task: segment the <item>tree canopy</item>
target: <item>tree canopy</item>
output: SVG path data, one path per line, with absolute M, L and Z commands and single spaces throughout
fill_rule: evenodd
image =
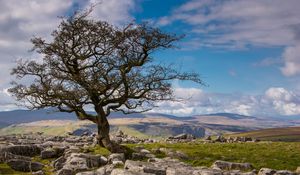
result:
M 194 73 L 181 72 L 170 66 L 166 66 L 159 64 L 155 64 L 151 56 L 155 52 L 162 49 L 166 49 L 174 47 L 173 43 L 182 37 L 162 32 L 160 29 L 151 27 L 146 24 L 130 24 L 123 27 L 117 27 L 105 22 L 92 19 L 88 16 L 88 13 L 76 13 L 75 15 L 63 20 L 58 27 L 52 34 L 53 39 L 49 42 L 42 38 L 36 37 L 31 40 L 34 46 L 33 50 L 42 56 L 42 61 L 20 61 L 12 71 L 12 75 L 15 75 L 19 80 L 30 76 L 32 81 L 28 83 L 13 82 L 13 86 L 9 91 L 15 96 L 17 100 L 27 102 L 29 109 L 37 109 L 49 107 L 56 107 L 62 112 L 74 112 L 79 119 L 83 120 L 87 119 L 97 124 L 100 129 L 109 124 L 106 118 L 113 111 L 120 111 L 124 113 L 141 112 L 147 111 L 151 109 L 155 106 L 155 102 L 165 100 L 175 100 L 171 85 L 173 80 L 188 80 L 203 84 L 198 74 Z M 93 107 L 98 115 L 92 115 L 86 111 L 87 107 Z

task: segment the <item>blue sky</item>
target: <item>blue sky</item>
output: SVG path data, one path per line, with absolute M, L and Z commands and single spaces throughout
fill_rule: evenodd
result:
M 187 99 L 181 103 L 165 102 L 158 103 L 161 107 L 153 110 L 156 112 L 168 113 L 182 116 L 221 112 L 229 112 L 262 117 L 275 117 L 300 116 L 300 13 L 299 9 L 300 1 L 296 0 L 228 0 L 224 1 L 216 0 L 122 0 L 103 0 L 95 8 L 91 16 L 96 19 L 105 20 L 116 25 L 121 26 L 131 22 L 141 23 L 146 21 L 151 25 L 158 27 L 167 32 L 179 34 L 185 34 L 185 38 L 177 43 L 178 49 L 160 51 L 154 55 L 156 62 L 169 64 L 173 64 L 185 71 L 193 71 L 199 73 L 208 86 L 201 86 L 188 82 L 174 82 L 174 92 L 177 97 Z M 0 110 L 10 110 L 18 108 L 14 105 L 14 101 L 6 91 L 12 78 L 9 74 L 9 70 L 14 66 L 14 61 L 19 58 L 36 59 L 38 55 L 26 52 L 31 46 L 29 40 L 33 35 L 41 36 L 47 39 L 51 39 L 49 34 L 59 23 L 57 16 L 62 16 L 70 13 L 76 8 L 85 8 L 98 1 L 90 0 L 67 0 L 63 1 L 57 0 L 50 1 L 42 0 L 25 0 L 21 2 L 16 0 L 0 0 L 0 98 Z

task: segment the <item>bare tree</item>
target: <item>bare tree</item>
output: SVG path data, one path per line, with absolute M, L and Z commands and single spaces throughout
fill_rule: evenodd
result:
M 136 25 L 130 24 L 122 28 L 115 27 L 106 22 L 93 20 L 89 18 L 88 13 L 77 13 L 69 18 L 63 19 L 59 26 L 52 34 L 53 39 L 50 43 L 41 38 L 36 37 L 31 40 L 34 46 L 34 50 L 43 56 L 43 61 L 20 61 L 12 71 L 12 75 L 15 75 L 19 79 L 30 76 L 33 81 L 26 85 L 19 82 L 12 82 L 13 86 L 9 91 L 20 101 L 27 102 L 29 109 L 38 109 L 50 107 L 57 107 L 59 111 L 71 113 L 74 112 L 79 120 L 89 120 L 97 124 L 98 132 L 99 144 L 113 151 L 116 151 L 109 137 L 109 124 L 107 118 L 112 111 L 121 111 L 126 114 L 136 112 L 142 112 L 147 111 L 155 107 L 155 102 L 165 100 L 174 100 L 171 84 L 172 80 L 189 80 L 201 84 L 202 82 L 198 75 L 194 73 L 182 73 L 169 66 L 158 65 L 152 62 L 151 55 L 156 51 L 173 47 L 173 42 L 177 41 L 181 37 L 165 33 L 158 29 L 150 27 L 144 24 L 140 25 Z M 93 115 L 87 112 L 87 107 L 93 107 L 97 115 Z

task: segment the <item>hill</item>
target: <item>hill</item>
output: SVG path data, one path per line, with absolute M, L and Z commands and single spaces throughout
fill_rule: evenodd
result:
M 234 134 L 231 136 L 241 136 L 257 138 L 261 140 L 274 141 L 300 141 L 300 127 L 286 127 L 284 128 L 274 128 L 264 129 L 246 132 L 242 133 Z
M 127 132 L 131 135 L 133 134 L 142 137 L 166 137 L 183 133 L 188 133 L 200 137 L 207 135 L 226 134 L 230 133 L 250 131 L 265 128 L 296 126 L 298 122 L 285 121 L 270 119 L 261 119 L 256 117 L 227 113 L 223 113 L 200 115 L 181 117 L 171 115 L 156 113 L 142 113 L 126 115 L 116 112 L 110 115 L 108 119 L 111 125 L 111 130 L 114 131 L 121 129 Z M 75 115 L 73 114 L 57 112 L 53 109 L 33 110 L 35 111 L 21 110 L 0 112 L 0 128 L 2 128 L 0 134 L 2 135 L 14 133 L 24 133 L 42 131 L 51 135 L 56 134 L 61 135 L 67 132 L 76 130 L 80 128 L 92 130 L 96 130 L 95 125 L 87 121 L 83 122 L 77 120 Z M 58 123 L 63 123 L 63 125 L 59 125 Z

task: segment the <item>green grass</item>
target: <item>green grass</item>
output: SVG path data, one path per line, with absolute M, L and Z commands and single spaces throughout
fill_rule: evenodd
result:
M 257 169 L 264 167 L 281 170 L 285 169 L 293 171 L 300 165 L 300 143 L 291 143 L 275 142 L 271 143 L 261 142 L 259 143 L 238 143 L 224 144 L 220 143 L 206 144 L 195 144 L 190 143 L 186 144 L 185 143 L 177 144 L 147 144 L 143 145 L 146 149 L 150 150 L 154 148 L 159 148 L 163 147 L 181 151 L 189 156 L 189 160 L 181 160 L 194 166 L 211 166 L 213 162 L 217 160 L 221 160 L 235 162 L 249 162 Z M 126 145 L 132 148 L 137 145 L 132 144 L 130 145 Z
M 46 175 L 52 175 L 54 170 L 54 169 L 51 165 L 51 163 L 54 159 L 55 161 L 55 158 L 47 159 L 42 159 L 38 156 L 34 157 L 32 159 L 33 162 L 39 162 L 45 165 L 43 169 L 43 170 L 45 174 Z
M 82 152 L 87 153 L 95 154 L 99 154 L 106 157 L 110 155 L 111 154 L 110 151 L 105 148 L 102 147 L 98 145 L 94 146 L 96 147 L 91 147 L 83 149 L 82 148 Z

